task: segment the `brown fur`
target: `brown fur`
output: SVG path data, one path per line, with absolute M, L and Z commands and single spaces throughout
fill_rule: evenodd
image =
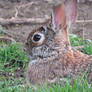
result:
M 78 51 L 68 51 L 63 57 L 63 58 L 58 57 L 53 59 L 53 61 L 48 58 L 45 60 L 43 61 L 45 62 L 36 62 L 35 64 L 31 65 L 30 64 L 27 70 L 27 78 L 29 83 L 37 85 L 40 83 L 43 84 L 47 81 L 51 83 L 55 83 L 59 78 L 65 77 L 70 74 L 72 76 L 73 76 L 77 75 L 80 71 L 85 72 L 88 67 L 89 69 L 88 73 L 89 72 L 88 76 L 89 76 L 88 78 L 90 82 L 92 78 L 92 56 L 89 56 L 82 53 Z
M 89 56 L 83 53 L 76 50 L 70 50 L 70 46 L 68 37 L 67 32 L 68 26 L 67 21 L 67 15 L 68 9 L 66 13 L 63 5 L 58 5 L 60 6 L 56 6 L 53 11 L 53 15 L 52 22 L 50 23 L 54 23 L 51 27 L 51 24 L 47 25 L 44 26 L 47 28 L 44 33 L 42 33 L 42 29 L 41 31 L 39 27 L 38 29 L 31 32 L 28 37 L 26 47 L 29 53 L 29 56 L 31 56 L 32 62 L 31 61 L 28 67 L 26 75 L 27 75 L 27 81 L 31 84 L 38 85 L 39 83 L 39 81 L 42 85 L 47 81 L 51 83 L 55 83 L 58 80 L 60 80 L 60 78 L 65 77 L 68 75 L 70 75 L 72 79 L 74 75 L 75 77 L 81 70 L 81 72 L 85 72 L 88 68 L 89 69 L 87 73 L 88 73 L 88 80 L 91 81 L 92 77 L 92 56 Z M 36 32 L 39 32 L 43 34 L 44 34 L 45 38 L 45 41 L 43 41 L 43 44 L 38 45 L 33 43 L 31 39 L 33 34 Z M 76 4 L 76 0 L 71 0 L 70 5 L 71 6 L 73 3 L 74 10 L 76 9 L 75 4 Z M 76 12 L 71 9 L 71 7 L 70 7 L 69 12 L 75 15 Z M 68 21 L 72 21 L 71 16 L 71 14 L 70 13 L 69 20 Z M 69 9 L 69 5 L 67 3 L 68 7 Z M 57 21 L 57 22 L 55 21 L 56 19 Z M 74 19 L 73 20 L 74 22 Z

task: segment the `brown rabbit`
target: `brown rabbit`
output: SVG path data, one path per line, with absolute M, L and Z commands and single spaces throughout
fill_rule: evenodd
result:
M 76 50 L 75 51 L 71 50 L 71 46 L 69 41 L 68 34 L 67 32 L 73 22 L 75 21 L 77 13 L 77 0 L 65 0 L 67 1 L 63 4 L 58 5 L 53 8 L 53 10 L 51 18 L 51 22 L 39 28 L 32 31 L 29 35 L 27 40 L 26 47 L 30 57 L 32 60 L 29 64 L 26 75 L 27 75 L 27 81 L 31 84 L 38 85 L 40 81 L 41 85 L 47 81 L 51 83 L 55 83 L 56 81 L 57 80 L 70 74 L 72 78 L 72 76 L 77 74 L 81 69 L 82 72 L 86 71 L 87 67 L 89 68 L 89 79 L 92 78 L 91 75 L 92 77 L 92 56 L 89 56 L 80 52 Z

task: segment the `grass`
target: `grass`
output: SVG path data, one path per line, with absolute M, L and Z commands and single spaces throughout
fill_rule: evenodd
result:
M 16 73 L 15 75 L 16 71 L 21 71 L 23 68 L 23 72 L 24 71 L 28 62 L 27 62 L 28 60 L 26 54 L 23 50 L 23 48 L 22 44 L 16 43 L 12 43 L 7 45 L 3 43 L 0 45 L 1 46 L 0 49 L 0 92 L 12 92 L 10 91 L 13 87 L 13 90 L 20 85 L 25 83 L 24 78 L 26 77 L 18 77 L 17 79 L 16 75 L 17 77 Z
M 77 35 L 71 34 L 69 35 L 70 39 L 70 42 L 73 47 L 76 46 L 80 46 L 84 44 L 83 41 L 83 39 L 76 36 Z
M 13 43 L 8 45 L 5 45 L 3 42 L 0 48 L 0 69 L 1 67 L 0 71 L 1 70 L 7 71 L 7 69 L 14 69 L 15 70 L 20 67 L 25 67 L 27 59 L 26 54 L 21 47 L 23 46 L 21 44 L 17 44 Z
M 90 55 L 92 55 L 92 41 L 88 40 L 87 41 L 84 45 L 84 48 L 82 50 L 83 53 Z
M 28 87 L 28 85 L 26 85 L 26 81 L 25 76 L 19 77 L 15 77 L 15 72 L 16 70 L 20 71 L 22 67 L 23 68 L 25 72 L 25 70 L 28 63 L 28 59 L 25 52 L 23 50 L 23 45 L 18 43 L 13 43 L 6 45 L 4 43 L 0 44 L 1 48 L 0 46 L 0 92 L 34 92 L 34 90 L 33 89 Z M 62 86 L 58 85 L 58 82 L 56 85 L 52 85 L 48 86 L 45 84 L 43 88 L 40 86 L 37 88 L 35 92 L 92 92 L 92 83 L 90 84 L 87 83 L 87 78 L 85 78 L 84 76 L 81 78 L 77 78 L 79 77 L 74 78 L 74 81 L 71 83 L 69 83 L 69 80 L 64 78 L 63 80 L 62 78 Z M 83 45 L 84 47 L 80 50 L 83 52 L 90 55 L 92 54 L 92 41 L 88 40 L 85 43 L 82 38 L 77 37 L 77 36 L 72 34 L 71 36 L 70 34 L 70 41 L 73 47 L 74 46 L 79 46 Z
M 83 41 L 83 39 L 76 36 L 77 35 L 71 34 L 70 35 L 70 40 L 71 44 L 73 47 L 76 46 L 82 46 L 84 47 L 80 50 L 84 53 L 90 55 L 92 55 L 92 41 L 91 40 L 87 40 Z
M 92 84 L 88 84 L 86 79 L 83 78 L 84 82 L 81 82 L 82 78 L 74 78 L 74 79 L 73 83 L 69 83 L 67 79 L 63 79 L 62 82 L 62 86 L 58 85 L 58 82 L 56 85 L 52 85 L 48 86 L 45 84 L 43 88 L 40 86 L 37 88 L 35 92 L 92 92 Z M 34 92 L 32 88 L 30 88 L 27 86 L 22 85 L 17 83 L 17 81 L 16 81 L 14 86 L 11 86 L 11 82 L 13 81 L 9 80 L 8 83 L 5 79 L 2 84 L 0 81 L 0 92 Z M 4 88 L 1 86 L 4 82 Z

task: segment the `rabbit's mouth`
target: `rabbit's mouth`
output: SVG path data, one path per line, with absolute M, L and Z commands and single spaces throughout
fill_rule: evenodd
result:
M 59 54 L 55 51 L 42 51 L 40 52 L 41 51 L 34 53 L 33 52 L 32 57 L 37 58 L 38 58 L 42 59 L 47 58 L 58 55 Z
M 45 48 L 44 46 L 42 47 L 37 47 L 32 49 L 31 54 L 30 54 L 33 59 L 37 59 L 37 58 L 41 59 L 53 57 L 56 57 L 56 54 L 58 57 L 58 53 L 57 49 L 54 48 L 56 47 L 51 47 L 47 48 L 45 44 Z
M 30 56 L 29 54 L 29 56 L 31 59 L 32 60 L 29 65 L 34 64 L 37 62 L 44 62 L 53 60 L 57 58 L 58 58 L 59 54 L 58 52 L 54 51 L 53 52 L 49 52 L 45 53 L 47 52 L 36 53 Z
M 39 59 L 49 58 L 53 56 L 59 55 L 55 52 L 51 52 L 47 53 L 49 52 L 46 53 L 42 52 L 44 53 L 34 55 L 34 57 L 41 58 Z

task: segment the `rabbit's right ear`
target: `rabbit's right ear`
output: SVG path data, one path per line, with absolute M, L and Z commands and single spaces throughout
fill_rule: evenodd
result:
M 77 17 L 77 0 L 64 0 L 65 2 L 64 1 L 65 8 L 66 16 L 67 20 L 66 18 L 67 21 L 67 24 L 70 29 L 71 24 L 75 22 Z

